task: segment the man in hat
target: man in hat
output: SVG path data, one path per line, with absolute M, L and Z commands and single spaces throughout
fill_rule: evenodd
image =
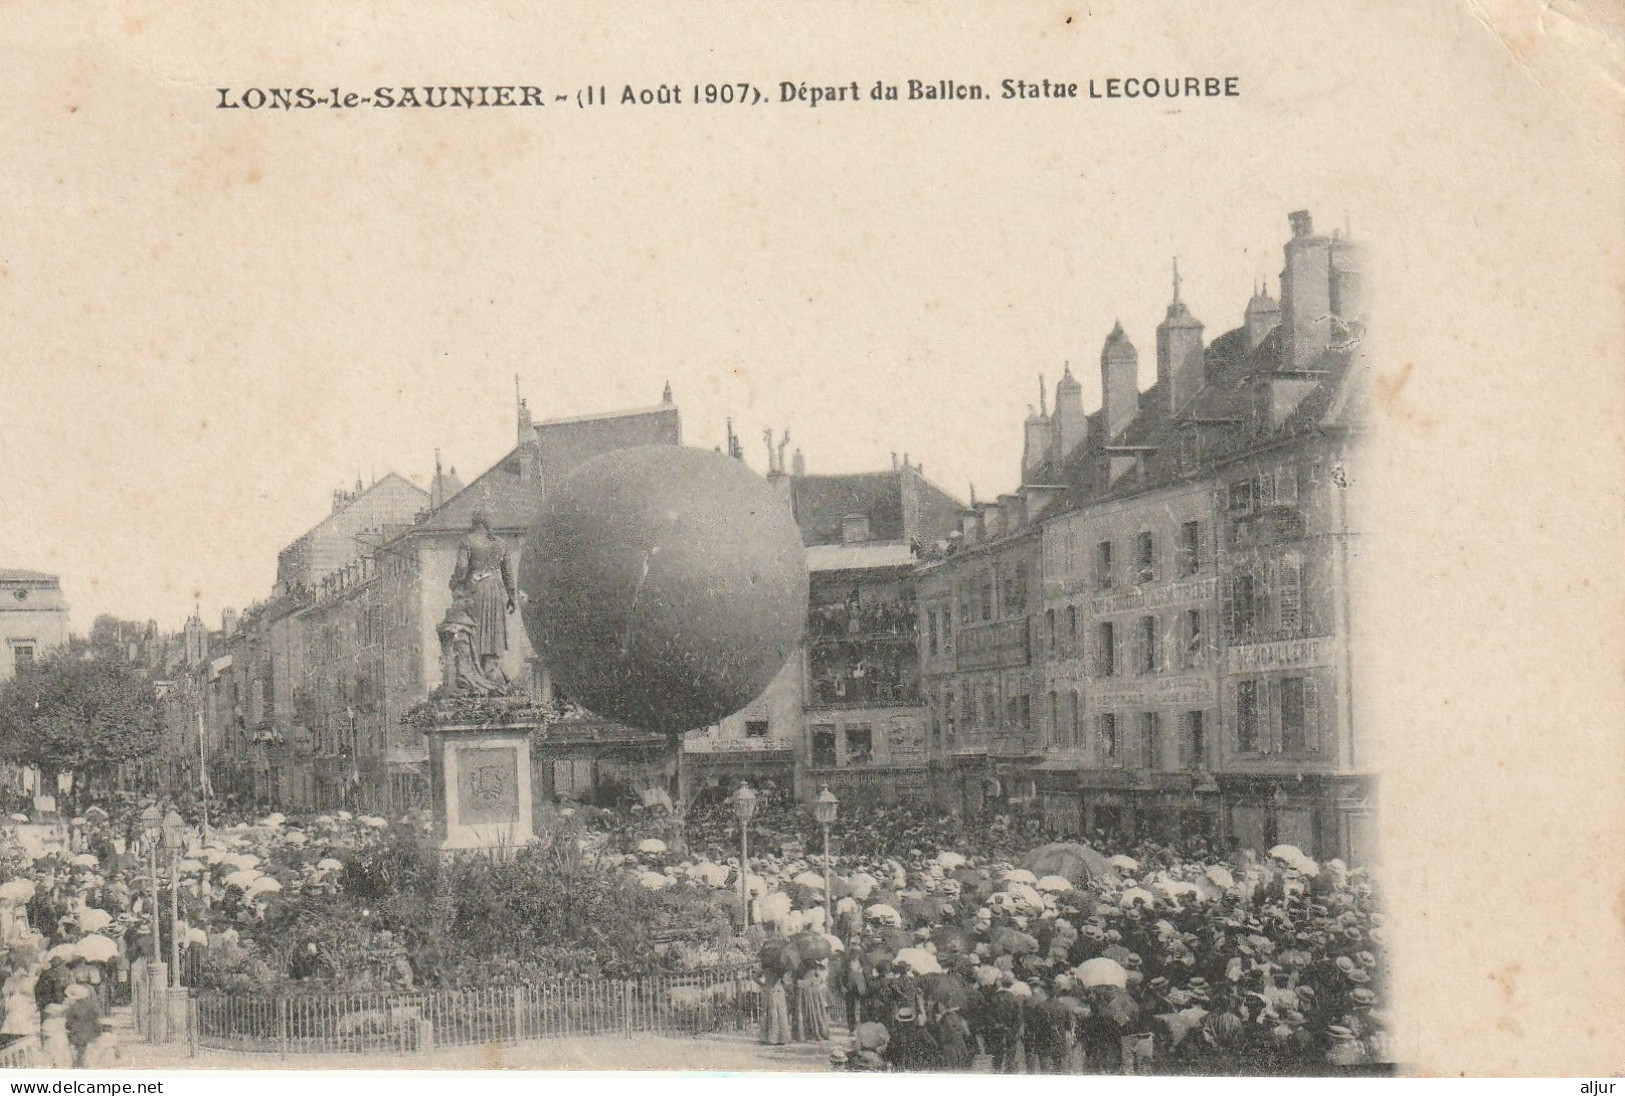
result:
M 65 1015 L 67 1039 L 72 1049 L 74 1067 L 85 1066 L 86 1049 L 100 1034 L 100 1009 L 96 999 L 89 986 L 81 983 L 75 983 L 67 987 L 65 995 L 67 1004 Z
M 893 1024 L 887 1026 L 892 1035 L 886 1055 L 894 1070 L 906 1072 L 926 1072 L 938 1067 L 938 1049 L 932 1035 L 922 1023 L 915 1009 L 908 1005 L 896 1010 Z

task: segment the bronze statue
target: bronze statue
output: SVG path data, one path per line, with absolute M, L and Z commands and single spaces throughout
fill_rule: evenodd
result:
M 477 667 L 484 678 L 506 685 L 506 678 L 499 663 L 508 646 L 506 616 L 516 610 L 516 586 L 512 562 L 505 542 L 492 532 L 489 516 L 483 511 L 476 511 L 472 518 L 470 532 L 460 544 L 455 567 L 450 584 L 457 608 L 465 611 L 472 621 L 470 640 Z

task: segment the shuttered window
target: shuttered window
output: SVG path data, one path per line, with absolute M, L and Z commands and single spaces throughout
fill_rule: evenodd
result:
M 1302 610 L 1302 564 L 1296 560 L 1288 559 L 1276 564 L 1275 590 L 1280 632 L 1286 637 L 1297 637 L 1304 634 Z
M 1159 766 L 1159 743 L 1161 731 L 1160 713 L 1151 711 L 1141 713 L 1140 730 L 1141 767 L 1148 770 L 1156 770 Z
M 1238 749 L 1243 753 L 1258 753 L 1262 752 L 1259 683 L 1255 679 L 1237 682 L 1236 701 L 1236 718 Z
M 1201 524 L 1197 521 L 1186 521 L 1181 526 L 1179 555 L 1180 563 L 1180 575 L 1187 576 L 1197 574 L 1200 570 L 1202 562 Z
M 1116 765 L 1120 760 L 1120 752 L 1116 717 L 1114 713 L 1101 713 L 1097 718 L 1097 732 L 1101 757 L 1106 765 Z
M 1136 583 L 1145 584 L 1156 581 L 1156 542 L 1154 533 L 1147 531 L 1138 534 L 1136 541 Z
M 1098 626 L 1096 657 L 1096 668 L 1097 676 L 1106 677 L 1112 676 L 1116 673 L 1117 661 L 1117 644 L 1114 625 L 1110 622 L 1103 622 Z
M 1136 647 L 1136 665 L 1141 674 L 1157 673 L 1161 667 L 1160 649 L 1161 645 L 1157 618 L 1153 616 L 1146 616 L 1139 619 L 1135 637 Z

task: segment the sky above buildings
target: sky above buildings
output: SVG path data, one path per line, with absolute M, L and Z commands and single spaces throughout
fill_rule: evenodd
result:
M 1322 230 L 1393 231 L 1415 194 L 1449 186 L 1445 166 L 1390 199 L 1380 181 L 1404 149 L 1366 143 L 1359 118 L 1397 110 L 1425 119 L 1418 95 L 1474 76 L 1408 71 L 1413 89 L 1347 93 L 1384 63 L 1375 35 L 1339 63 L 1259 63 L 1250 46 L 1259 33 L 1360 36 L 1359 14 L 1333 12 L 1294 31 L 1264 9 L 1241 8 L 1207 24 L 1194 12 L 1163 33 L 1111 11 L 1071 22 L 1038 7 L 991 30 L 922 12 L 908 44 L 866 26 L 858 7 L 816 44 L 787 35 L 771 16 L 730 43 L 692 15 L 573 34 L 472 35 L 462 15 L 395 20 L 307 5 L 300 20 L 180 33 L 163 7 L 87 26 L 45 16 L 19 33 L 35 62 L 8 94 L 8 223 L 0 256 L 0 324 L 9 342 L 3 451 L 10 493 L 0 563 L 61 573 L 81 630 L 101 611 L 177 625 L 196 601 L 209 618 L 268 594 L 278 550 L 326 514 L 332 489 L 395 471 L 426 486 L 437 447 L 466 482 L 513 446 L 515 376 L 538 419 L 648 406 L 672 383 L 689 445 L 720 446 L 731 415 L 753 467 L 764 468 L 763 428 L 787 429 L 813 473 L 881 468 L 903 452 L 960 499 L 1016 486 L 1023 415 L 1068 361 L 1097 407 L 1101 341 L 1119 318 L 1140 350 L 1142 387 L 1154 379 L 1154 330 L 1170 297 L 1170 261 L 1179 256 L 1184 298 L 1212 338 L 1235 326 L 1260 279 L 1275 293 L 1289 211 L 1309 208 Z M 1207 73 L 1240 75 L 1242 98 L 1226 100 L 792 106 L 286 113 L 215 109 L 215 87 L 528 82 L 563 88 L 747 78 L 777 94 L 778 81 L 973 80 Z M 582 60 L 584 43 L 611 59 Z M 1418 130 L 1414 141 L 1459 139 Z

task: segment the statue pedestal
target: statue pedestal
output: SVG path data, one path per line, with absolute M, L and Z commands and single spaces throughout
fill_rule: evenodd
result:
M 431 839 L 441 852 L 477 850 L 501 856 L 533 842 L 530 734 L 544 724 L 541 715 L 529 703 L 517 698 L 491 697 L 472 702 L 464 698 L 439 708 L 427 730 L 434 822 Z

